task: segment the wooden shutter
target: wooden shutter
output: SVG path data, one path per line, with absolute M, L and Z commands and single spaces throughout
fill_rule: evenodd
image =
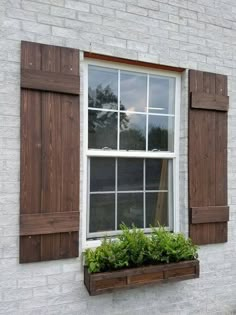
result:
M 79 54 L 78 50 L 45 45 L 27 42 L 22 42 L 21 51 L 21 181 L 20 204 L 20 263 L 74 257 L 78 256 L 79 205 L 80 142 L 79 119 Z
M 227 241 L 227 222 L 229 219 L 229 209 L 227 203 L 227 113 L 229 100 L 227 94 L 227 77 L 223 75 L 191 70 L 189 73 L 189 99 L 190 103 L 189 114 L 189 151 L 188 155 L 189 163 L 189 201 L 190 213 L 189 217 L 190 227 L 190 236 L 195 244 L 200 244 L 221 243 Z

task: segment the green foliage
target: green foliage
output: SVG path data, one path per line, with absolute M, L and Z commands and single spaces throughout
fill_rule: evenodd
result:
M 172 233 L 164 229 L 164 227 L 153 228 L 151 235 L 150 249 L 149 254 L 150 262 L 154 264 L 161 262 L 166 263 L 177 262 L 185 260 L 191 260 L 197 258 L 197 246 L 193 245 L 191 239 L 186 239 L 182 233 Z
M 121 225 L 122 234 L 118 236 L 118 239 L 123 246 L 127 254 L 128 260 L 128 266 L 132 267 L 133 266 L 139 266 L 145 264 L 148 260 L 148 256 L 150 239 L 144 234 L 143 230 L 136 228 L 133 224 L 132 229 L 129 228 L 125 225 Z
M 111 270 L 121 269 L 128 266 L 129 264 L 128 260 L 128 256 L 125 248 L 124 247 L 123 243 L 117 240 L 111 240 L 105 238 L 102 242 L 102 244 L 94 250 L 88 249 L 85 252 L 85 264 L 88 266 L 89 272 L 93 273 Z
M 193 245 L 191 239 L 186 239 L 184 235 L 180 233 L 172 233 L 168 231 L 163 227 L 153 228 L 150 236 L 145 235 L 143 231 L 134 226 L 130 230 L 126 225 L 121 225 L 122 234 L 118 236 L 116 240 L 112 240 L 105 238 L 102 242 L 102 244 L 94 250 L 88 248 L 85 252 L 85 265 L 87 266 L 90 273 L 102 272 L 145 265 L 177 262 L 187 260 L 192 260 L 197 258 L 197 246 Z

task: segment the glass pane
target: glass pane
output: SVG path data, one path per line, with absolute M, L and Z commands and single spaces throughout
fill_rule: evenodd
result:
M 148 132 L 148 150 L 167 151 L 173 151 L 174 147 L 174 117 L 170 117 L 153 115 L 149 115 Z
M 89 110 L 88 117 L 88 147 L 91 148 L 101 149 L 107 147 L 113 149 L 117 149 L 117 113 L 115 112 L 100 111 L 94 110 Z
M 90 161 L 90 190 L 91 192 L 102 191 L 115 191 L 115 159 L 113 158 L 91 158 Z
M 162 225 L 168 226 L 168 193 L 166 192 L 158 192 L 154 193 L 146 193 L 146 227 L 149 228 L 151 224 L 153 226 L 158 226 L 158 223 Z
M 115 229 L 115 194 L 101 194 L 97 195 L 93 194 L 91 195 L 90 196 L 90 214 L 89 231 L 91 232 L 95 232 L 110 231 Z
M 146 190 L 168 190 L 168 160 L 164 159 L 147 159 L 146 162 Z
M 89 107 L 99 108 L 114 109 L 118 109 L 118 70 L 106 68 L 95 66 L 90 65 L 88 72 L 88 103 Z
M 137 111 L 142 111 L 142 112 L 146 111 L 147 95 L 147 75 L 145 74 L 138 73 L 125 71 L 121 71 L 120 74 L 120 109 L 122 110 Z
M 143 160 L 141 159 L 118 159 L 118 191 L 127 191 L 143 190 Z
M 146 144 L 146 115 L 139 114 L 121 113 L 121 115 L 126 115 L 126 119 L 124 122 L 124 119 L 120 119 L 120 149 L 127 150 L 145 150 Z
M 175 78 L 167 78 L 159 76 L 150 76 L 149 83 L 149 112 L 168 114 L 174 114 L 175 92 Z
M 141 193 L 118 193 L 118 210 L 117 216 L 118 230 L 120 224 L 124 223 L 128 226 L 131 226 L 133 223 L 136 227 L 143 228 L 143 194 Z

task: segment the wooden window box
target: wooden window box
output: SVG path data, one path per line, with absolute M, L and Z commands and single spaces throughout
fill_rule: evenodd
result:
M 104 293 L 109 292 L 114 289 L 128 288 L 139 287 L 139 286 L 153 283 L 185 280 L 199 277 L 199 260 L 192 260 L 190 261 L 185 261 L 177 263 L 164 264 L 133 268 L 116 271 L 99 273 L 89 273 L 87 267 L 84 267 L 84 282 L 87 289 L 90 295 L 96 295 Z

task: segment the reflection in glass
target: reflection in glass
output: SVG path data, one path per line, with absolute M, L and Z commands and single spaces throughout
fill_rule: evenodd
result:
M 118 109 L 118 70 L 101 67 L 89 65 L 88 76 L 88 103 L 89 107 L 99 108 L 112 109 Z
M 127 117 L 127 121 L 125 125 L 121 122 L 120 123 L 120 149 L 125 150 L 145 150 L 146 142 L 145 136 L 146 130 L 146 116 L 141 114 L 134 114 L 126 113 Z M 121 115 L 123 114 L 125 113 L 121 113 Z
M 118 230 L 120 225 L 120 224 L 124 223 L 128 226 L 131 226 L 133 223 L 136 227 L 143 228 L 143 194 L 141 193 L 118 193 L 118 201 L 117 218 Z
M 150 76 L 149 83 L 149 112 L 167 114 L 174 114 L 175 91 L 175 78 L 167 78 L 159 76 Z
M 151 224 L 153 226 L 158 226 L 158 223 L 162 225 L 168 226 L 168 193 L 166 192 L 155 192 L 151 193 L 146 193 L 146 227 L 149 228 Z
M 88 117 L 88 148 L 101 149 L 107 147 L 113 149 L 117 149 L 117 113 L 108 111 L 89 110 Z
M 90 158 L 90 190 L 91 192 L 102 191 L 115 191 L 115 159 L 113 158 L 99 158 L 95 157 L 97 158 Z
M 153 115 L 149 115 L 148 132 L 148 150 L 165 151 L 173 151 L 174 147 L 174 117 L 163 116 Z
M 143 160 L 141 159 L 129 159 L 120 158 L 122 159 L 118 159 L 118 191 L 128 191 L 143 190 Z
M 90 195 L 90 215 L 89 232 L 95 232 L 110 231 L 115 229 L 115 194 L 101 194 L 97 195 L 94 194 Z
M 146 190 L 168 190 L 168 160 L 164 159 L 146 159 Z
M 137 111 L 141 111 L 144 112 L 145 110 L 147 99 L 147 75 L 145 74 L 138 73 L 125 71 L 121 71 L 120 74 L 120 90 L 121 110 Z

